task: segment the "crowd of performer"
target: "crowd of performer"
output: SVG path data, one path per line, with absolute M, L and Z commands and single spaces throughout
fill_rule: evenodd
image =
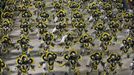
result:
M 36 70 L 34 62 L 34 56 L 31 55 L 31 51 L 35 47 L 30 44 L 31 38 L 30 40 L 31 33 L 36 32 L 36 35 L 31 36 L 37 36 L 37 38 L 40 42 L 38 54 L 42 60 L 39 64 L 44 69 L 44 75 L 47 75 L 54 70 L 55 64 L 56 63 L 60 64 L 60 67 L 65 66 L 69 67 L 65 75 L 69 75 L 68 73 L 72 72 L 76 75 L 80 74 L 79 68 L 82 64 L 78 63 L 82 60 L 83 56 L 87 56 L 89 59 L 85 66 L 88 72 L 85 74 L 90 75 L 91 71 L 92 72 L 97 70 L 99 75 L 103 72 L 107 75 L 111 73 L 114 75 L 118 73 L 118 69 L 121 69 L 123 64 L 122 60 L 124 59 L 123 55 L 126 55 L 126 58 L 130 58 L 130 55 L 134 52 L 134 1 L 132 0 L 129 1 L 125 0 L 51 0 L 53 1 L 45 0 L 7 0 L 5 3 L 5 7 L 3 4 L 1 11 L 0 29 L 1 33 L 0 46 L 0 71 L 1 75 L 4 75 L 5 71 L 10 71 L 10 67 L 4 62 L 5 57 L 11 53 L 11 49 L 19 50 L 21 53 L 16 59 L 16 67 L 19 75 L 24 75 L 22 74 L 28 75 L 30 69 Z M 20 29 L 19 38 L 15 43 L 10 35 L 16 28 Z M 59 46 L 65 51 L 59 53 L 50 50 L 55 47 Z M 120 44 L 119 49 L 114 52 L 111 51 L 109 46 L 116 47 L 114 46 L 119 43 Z M 132 63 L 130 64 L 130 68 L 133 73 L 134 65 L 134 58 L 132 58 Z M 124 32 L 128 35 L 123 36 L 123 39 L 119 40 L 120 33 L 124 33 Z M 61 60 L 57 60 L 59 56 L 60 57 L 64 57 L 65 61 Z M 98 41 L 99 47 L 98 45 L 97 50 L 93 50 L 97 46 L 96 41 Z M 103 69 L 102 71 L 97 67 L 101 65 Z M 74 45 L 78 45 L 79 48 L 73 48 Z M 53 29 L 51 31 L 50 29 L 53 25 Z

